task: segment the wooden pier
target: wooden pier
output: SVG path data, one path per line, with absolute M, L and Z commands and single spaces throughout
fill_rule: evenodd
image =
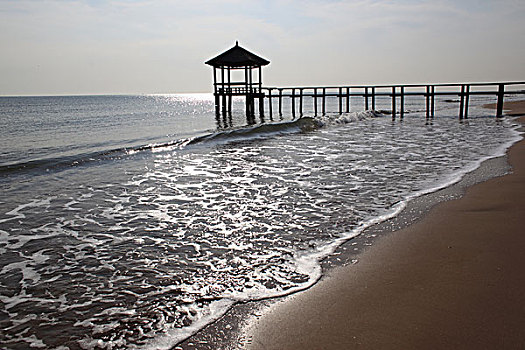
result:
M 391 98 L 391 107 L 389 111 L 394 121 L 398 116 L 401 120 L 407 111 L 405 107 L 406 97 L 422 97 L 425 102 L 425 115 L 427 119 L 434 118 L 436 107 L 436 97 L 443 96 L 459 99 L 459 120 L 467 119 L 469 114 L 469 105 L 471 96 L 494 96 L 497 101 L 496 117 L 501 117 L 503 113 L 503 104 L 505 95 L 525 95 L 525 82 L 456 83 L 452 84 L 416 84 L 333 86 L 297 87 L 263 87 L 262 82 L 262 67 L 268 65 L 269 61 L 239 46 L 237 41 L 235 46 L 205 63 L 213 67 L 213 79 L 216 115 L 219 122 L 221 116 L 231 118 L 233 98 L 237 96 L 245 97 L 246 116 L 249 124 L 255 123 L 255 101 L 258 101 L 259 116 L 263 121 L 267 104 L 270 118 L 274 115 L 274 102 L 277 98 L 278 115 L 283 116 L 283 104 L 288 98 L 290 105 L 290 112 L 294 118 L 298 113 L 301 117 L 307 105 L 312 106 L 314 115 L 330 113 L 348 113 L 352 111 L 351 104 L 352 98 L 363 98 L 363 110 L 376 110 L 377 99 L 381 97 Z M 337 98 L 336 110 L 328 110 L 327 98 Z M 240 79 L 231 79 L 236 72 L 245 75 Z
M 468 119 L 470 96 L 494 96 L 497 100 L 496 116 L 500 118 L 503 114 L 503 104 L 505 95 L 525 95 L 525 82 L 491 82 L 489 83 L 422 84 L 357 86 L 332 86 L 310 87 L 262 87 L 264 97 L 268 99 L 269 116 L 273 117 L 273 100 L 278 99 L 278 114 L 282 117 L 282 108 L 285 98 L 289 100 L 292 116 L 303 115 L 306 98 L 310 100 L 314 115 L 330 113 L 348 113 L 352 111 L 351 104 L 351 97 L 362 97 L 364 110 L 375 110 L 378 97 L 388 97 L 391 101 L 391 107 L 390 112 L 394 121 L 397 117 L 403 118 L 406 112 L 405 97 L 422 97 L 425 102 L 425 112 L 426 118 L 433 118 L 435 114 L 437 96 L 447 96 L 459 99 L 459 109 L 458 113 L 459 119 Z M 327 97 L 337 98 L 337 110 L 327 111 Z

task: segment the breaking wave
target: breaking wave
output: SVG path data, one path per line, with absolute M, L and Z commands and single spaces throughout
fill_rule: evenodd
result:
M 370 111 L 328 115 L 316 117 L 305 116 L 295 120 L 273 123 L 269 123 L 252 126 L 218 131 L 194 137 L 174 140 L 169 142 L 148 144 L 132 147 L 122 147 L 93 152 L 79 153 L 73 155 L 58 157 L 47 157 L 0 165 L 0 176 L 30 172 L 34 174 L 47 173 L 51 171 L 58 171 L 99 161 L 118 159 L 128 155 L 146 151 L 156 151 L 166 149 L 182 149 L 194 145 L 213 145 L 267 138 L 279 135 L 294 133 L 309 132 L 324 127 L 355 122 L 382 116 L 380 112 Z

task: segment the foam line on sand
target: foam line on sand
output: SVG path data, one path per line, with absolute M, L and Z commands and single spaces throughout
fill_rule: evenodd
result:
M 361 255 L 357 264 L 335 269 L 327 277 L 310 289 L 275 304 L 260 318 L 248 327 L 249 349 L 525 349 L 525 274 L 523 270 L 525 263 L 525 141 L 519 141 L 508 152 L 508 160 L 512 168 L 512 173 L 469 187 L 463 197 L 438 204 L 415 224 L 383 237 Z M 504 108 L 509 115 L 525 115 L 525 101 L 505 103 Z

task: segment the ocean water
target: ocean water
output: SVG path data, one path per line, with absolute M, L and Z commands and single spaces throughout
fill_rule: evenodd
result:
M 457 120 L 457 103 L 437 100 L 436 118 L 425 120 L 423 99 L 406 99 L 408 113 L 402 121 L 375 111 L 362 111 L 361 100 L 352 101 L 353 113 L 314 116 L 309 105 L 302 117 L 292 118 L 286 105 L 283 116 L 266 117 L 248 126 L 243 114 L 243 101 L 235 101 L 233 117 L 216 119 L 211 94 L 189 95 L 21 97 L 0 97 L 0 348 L 101 349 L 170 348 L 225 313 L 235 303 L 288 294 L 311 286 L 321 275 L 320 261 L 368 226 L 394 216 L 402 210 L 407 200 L 453 183 L 486 159 L 498 156 L 521 137 L 512 118 L 494 119 L 493 112 L 479 107 L 492 99 L 473 96 L 468 120 Z M 391 101 L 378 99 L 377 110 L 388 110 Z M 335 99 L 329 101 L 328 110 L 337 110 Z

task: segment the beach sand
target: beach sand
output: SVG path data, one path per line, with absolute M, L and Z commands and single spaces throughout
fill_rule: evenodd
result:
M 509 150 L 508 159 L 513 173 L 469 187 L 461 199 L 440 203 L 415 224 L 383 237 L 361 255 L 357 264 L 335 269 L 315 286 L 275 304 L 260 318 L 247 328 L 250 349 L 525 349 L 525 225 L 525 141 L 520 141 Z M 525 115 L 525 101 L 505 103 L 506 114 Z

